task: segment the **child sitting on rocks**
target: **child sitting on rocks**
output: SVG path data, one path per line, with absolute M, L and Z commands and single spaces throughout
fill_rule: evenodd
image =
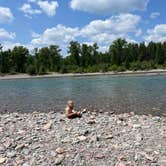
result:
M 79 112 L 74 111 L 74 105 L 73 101 L 69 101 L 68 100 L 67 105 L 65 109 L 65 113 L 67 118 L 71 119 L 79 117 L 80 118 L 81 117 L 81 113 Z

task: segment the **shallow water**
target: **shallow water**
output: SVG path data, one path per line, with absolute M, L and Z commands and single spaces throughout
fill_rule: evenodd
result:
M 0 80 L 0 111 L 8 110 L 9 112 L 16 111 L 24 111 L 28 112 L 35 111 L 48 111 L 52 110 L 63 111 L 67 100 L 71 99 L 75 101 L 77 109 L 81 109 L 86 107 L 92 110 L 115 111 L 116 113 L 129 112 L 133 111 L 139 114 L 166 115 L 166 76 L 153 76 L 131 77 L 127 76 L 121 77 L 108 76 L 104 75 L 105 76 L 78 77 L 47 78 L 33 79 L 4 80 Z

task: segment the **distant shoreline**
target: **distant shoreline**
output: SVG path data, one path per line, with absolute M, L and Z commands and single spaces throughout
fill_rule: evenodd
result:
M 104 75 L 121 76 L 143 76 L 160 75 L 166 75 L 166 69 L 156 69 L 154 70 L 137 71 L 132 71 L 116 72 L 104 72 L 88 73 L 68 73 L 64 74 L 56 73 L 51 73 L 44 75 L 37 75 L 33 76 L 26 74 L 22 74 L 8 75 L 0 76 L 0 80 L 4 80 L 19 79 L 23 79 L 40 78 L 46 78 L 63 77 L 73 77 L 90 76 L 97 76 Z

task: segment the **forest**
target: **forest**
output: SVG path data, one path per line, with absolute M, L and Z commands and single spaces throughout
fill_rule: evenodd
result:
M 68 47 L 68 55 L 64 57 L 61 54 L 61 48 L 57 45 L 51 45 L 47 47 L 40 48 L 36 48 L 30 51 L 26 48 L 22 46 L 15 46 L 13 49 L 3 50 L 3 46 L 4 45 L 0 44 L 0 75 L 7 74 L 27 73 L 31 75 L 39 75 L 46 74 L 51 72 L 66 73 L 77 73 L 98 72 L 117 71 L 117 72 L 129 70 L 135 71 L 138 70 L 163 69 L 166 69 L 166 41 L 157 43 L 153 42 L 146 44 L 144 42 L 140 43 L 130 43 L 123 39 L 120 38 L 114 41 L 113 41 L 109 48 L 106 52 L 100 52 L 97 43 L 92 44 L 94 45 L 81 44 L 76 41 L 71 41 Z

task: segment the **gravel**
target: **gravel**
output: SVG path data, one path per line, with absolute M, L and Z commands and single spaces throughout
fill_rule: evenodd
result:
M 11 166 L 53 166 L 57 165 L 70 166 L 166 166 L 166 117 L 154 117 L 150 115 L 136 115 L 133 113 L 127 113 L 116 115 L 116 114 L 88 112 L 84 114 L 82 118 L 70 120 L 65 118 L 63 114 L 55 112 L 44 113 L 36 112 L 31 113 L 6 113 L 0 115 L 0 165 Z

